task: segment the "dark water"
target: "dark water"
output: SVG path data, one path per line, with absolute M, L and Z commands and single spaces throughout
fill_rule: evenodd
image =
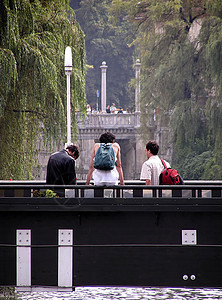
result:
M 27 293 L 29 292 L 18 293 L 18 299 L 25 300 L 49 299 L 56 300 L 68 300 L 66 299 L 75 300 L 94 300 L 92 299 L 101 300 L 119 299 L 136 300 L 140 300 L 145 299 L 154 300 L 175 299 L 179 300 L 183 299 L 196 300 L 205 299 L 209 300 L 214 299 L 222 299 L 222 289 L 205 289 L 175 288 L 122 288 L 116 288 L 110 287 L 106 288 L 96 287 L 85 287 L 81 288 L 77 288 L 74 292 L 37 292 Z

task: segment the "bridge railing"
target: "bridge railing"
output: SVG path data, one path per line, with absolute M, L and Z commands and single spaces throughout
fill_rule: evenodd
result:
M 138 127 L 140 124 L 140 113 L 138 112 L 139 113 L 119 114 L 112 114 L 108 113 L 100 114 L 88 114 L 86 118 L 85 119 L 81 118 L 81 116 L 77 114 L 77 121 L 79 128 L 104 127 L 112 128 L 113 126 L 117 127 L 126 128 L 133 127 L 131 128 Z
M 85 185 L 83 181 L 79 181 L 77 185 L 46 185 L 44 181 L 0 181 L 0 198 L 9 197 L 35 197 L 34 191 L 42 191 L 51 190 L 57 192 L 57 197 L 59 196 L 63 198 L 121 198 L 125 199 L 130 198 L 172 198 L 176 197 L 189 199 L 192 198 L 209 198 L 222 197 L 222 181 L 185 181 L 185 185 L 169 186 L 165 185 L 159 186 L 146 186 L 142 181 L 128 181 L 124 186 L 120 186 L 100 187 L 92 185 Z

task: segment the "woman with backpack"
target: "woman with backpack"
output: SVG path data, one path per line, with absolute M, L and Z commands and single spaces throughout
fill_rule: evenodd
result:
M 99 142 L 94 145 L 90 164 L 90 168 L 87 176 L 86 185 L 90 185 L 90 181 L 93 177 L 94 185 L 99 186 L 107 186 L 118 185 L 118 180 L 120 181 L 120 185 L 124 185 L 124 180 L 121 162 L 120 148 L 119 144 L 115 142 L 115 136 L 110 132 L 106 132 L 99 137 Z

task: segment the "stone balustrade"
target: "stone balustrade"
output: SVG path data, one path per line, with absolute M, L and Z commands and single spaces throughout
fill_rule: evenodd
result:
M 138 112 L 139 113 L 119 114 L 112 114 L 108 113 L 100 114 L 95 114 L 91 113 L 87 115 L 85 119 L 81 118 L 80 115 L 77 115 L 77 121 L 78 127 L 81 129 L 96 128 L 102 128 L 104 127 L 108 129 L 109 128 L 136 128 L 140 126 L 140 113 Z

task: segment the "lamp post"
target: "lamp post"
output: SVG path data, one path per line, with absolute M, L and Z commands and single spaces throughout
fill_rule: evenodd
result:
M 70 77 L 72 73 L 72 52 L 70 47 L 68 45 L 65 50 L 65 60 L 64 64 L 65 68 L 65 73 L 67 77 L 67 141 L 66 146 L 71 143 L 71 117 L 70 98 Z

